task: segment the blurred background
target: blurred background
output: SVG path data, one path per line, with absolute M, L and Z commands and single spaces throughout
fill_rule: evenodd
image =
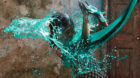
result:
M 61 59 L 55 54 L 54 50 L 49 47 L 47 42 L 42 39 L 32 40 L 34 39 L 18 39 L 12 36 L 12 33 L 4 34 L 6 33 L 0 32 L 0 78 L 67 78 L 71 77 L 71 70 L 64 67 Z M 118 55 L 123 56 L 128 55 L 128 57 L 124 60 L 119 62 L 115 61 L 112 66 L 112 69 L 107 72 L 109 78 L 139 78 L 140 76 L 140 24 L 140 1 L 138 0 L 138 2 L 129 20 L 121 30 L 102 48 L 106 52 L 110 52 L 115 45 L 119 51 L 119 52 L 114 55 Z M 41 18 L 43 18 L 46 14 L 52 10 L 56 10 L 57 11 L 66 13 L 70 15 L 74 12 L 79 9 L 78 4 L 78 0 L 0 0 L 0 31 L 1 31 L 11 23 L 12 19 L 19 17 Z M 91 4 L 97 7 L 101 10 L 107 12 L 107 17 L 109 21 L 109 23 L 113 22 L 123 11 L 126 7 L 129 1 L 130 0 L 88 0 Z M 100 54 L 101 58 L 103 54 Z

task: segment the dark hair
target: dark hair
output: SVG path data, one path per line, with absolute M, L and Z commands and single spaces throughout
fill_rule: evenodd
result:
M 54 28 L 53 30 L 54 27 L 52 26 L 61 27 L 63 32 L 64 31 L 70 26 L 72 26 L 73 28 L 74 24 L 73 26 L 73 21 L 71 20 L 67 14 L 58 12 L 52 15 L 53 20 L 50 25 L 50 30 L 51 34 L 50 37 L 53 37 L 54 31 L 53 32 Z M 53 42 L 50 43 L 54 45 L 50 47 L 54 48 L 55 44 Z
M 52 23 L 56 26 L 61 26 L 68 27 L 68 24 L 69 26 L 71 22 L 69 16 L 68 15 L 63 13 L 58 12 L 56 13 L 53 15 L 52 14 L 52 18 L 54 18 L 53 22 Z

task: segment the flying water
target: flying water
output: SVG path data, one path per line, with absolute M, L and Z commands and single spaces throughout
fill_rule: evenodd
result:
M 72 13 L 71 18 L 73 20 L 74 24 L 74 28 L 75 34 L 67 39 L 68 40 L 64 43 L 56 38 L 59 34 L 63 34 L 62 33 L 60 28 L 53 28 L 58 32 L 54 34 L 53 37 L 50 37 L 50 30 L 49 25 L 53 20 L 57 18 L 50 17 L 56 12 L 54 11 L 52 11 L 47 14 L 43 19 L 34 19 L 26 17 L 18 18 L 14 19 L 10 25 L 3 31 L 6 33 L 12 32 L 16 38 L 22 39 L 23 38 L 30 38 L 34 39 L 39 38 L 43 39 L 46 41 L 51 42 L 49 43 L 54 42 L 54 44 L 51 44 L 49 45 L 52 46 L 55 44 L 61 51 L 62 55 L 60 57 L 63 59 L 65 67 L 72 68 L 73 71 L 76 72 L 76 75 L 80 74 L 84 74 L 90 72 L 94 70 L 97 71 L 106 71 L 109 67 L 110 69 L 110 64 L 107 59 L 108 57 L 112 59 L 114 59 L 118 58 L 118 56 L 114 56 L 113 53 L 104 55 L 104 58 L 100 60 L 95 57 L 93 56 L 95 55 L 91 55 L 91 52 L 96 52 L 91 50 L 93 50 L 102 45 L 106 42 L 121 29 L 128 19 L 137 1 L 138 0 L 130 0 L 130 2 L 125 11 L 112 23 L 107 27 L 97 32 L 96 29 L 99 26 L 96 17 L 92 15 L 89 16 L 89 23 L 91 30 L 92 28 L 91 32 L 93 32 L 89 37 L 88 39 L 90 43 L 90 44 L 83 43 L 83 41 L 81 37 L 82 33 L 83 16 L 80 10 L 75 11 L 77 12 Z M 102 65 L 105 64 L 106 66 L 102 68 L 99 66 Z M 116 52 L 116 49 L 114 49 L 113 52 Z M 57 26 L 52 26 L 55 27 Z

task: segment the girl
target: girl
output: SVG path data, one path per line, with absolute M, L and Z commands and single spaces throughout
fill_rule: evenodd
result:
M 49 26 L 51 35 L 49 36 L 51 37 L 55 36 L 53 35 L 57 33 L 56 29 L 58 28 L 63 33 L 58 35 L 60 36 L 55 37 L 59 40 L 62 41 L 64 45 L 68 42 L 66 41 L 69 41 L 68 37 L 69 38 L 71 38 L 75 32 L 74 31 L 74 27 L 73 22 L 69 17 L 68 15 L 63 13 L 58 12 L 56 13 L 51 17 L 55 18 L 50 24 Z M 80 7 L 83 14 L 83 24 L 82 29 L 83 27 L 82 34 L 82 38 L 84 42 L 79 46 L 86 46 L 83 44 L 89 45 L 90 45 L 90 44 L 87 39 L 89 37 L 90 33 L 90 29 L 88 19 L 88 15 L 91 14 L 92 14 L 97 17 L 98 20 L 100 25 L 105 27 L 108 26 L 108 25 L 105 19 L 99 10 L 97 9 L 93 6 L 86 4 L 88 3 L 84 3 L 80 1 L 79 2 L 79 7 Z M 94 70 L 92 72 L 80 75 L 77 76 L 77 78 L 80 78 L 78 77 L 82 78 L 107 78 L 107 76 L 101 71 L 98 72 Z M 58 49 L 56 52 L 58 56 L 62 58 L 63 61 L 67 56 L 63 56 L 63 52 L 62 54 L 61 51 Z M 53 44 L 54 46 L 52 46 L 53 48 L 57 45 L 54 45 L 53 41 L 52 43 L 51 41 L 51 45 Z M 77 68 L 76 66 L 75 68 Z M 93 8 L 90 8 L 91 7 Z

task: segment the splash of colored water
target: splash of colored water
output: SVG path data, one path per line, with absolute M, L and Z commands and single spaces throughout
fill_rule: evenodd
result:
M 129 4 L 123 13 L 112 23 L 107 27 L 102 30 L 97 32 L 94 30 L 91 30 L 96 32 L 92 34 L 91 34 L 88 39 L 90 42 L 91 43 L 87 45 L 83 43 L 81 47 L 82 38 L 81 40 L 82 28 L 82 21 L 83 23 L 82 16 L 83 16 L 80 12 L 80 10 L 72 14 L 71 18 L 74 20 L 74 30 L 76 33 L 70 39 L 67 43 L 63 44 L 61 41 L 56 39 L 56 36 L 62 33 L 59 29 L 55 28 L 57 32 L 53 37 L 48 36 L 50 35 L 48 26 L 53 19 L 55 19 L 50 16 L 56 11 L 53 11 L 49 13 L 42 19 L 33 19 L 25 17 L 21 18 L 14 19 L 10 25 L 10 26 L 5 29 L 4 31 L 5 33 L 12 32 L 16 38 L 31 38 L 35 39 L 37 38 L 41 38 L 49 42 L 53 41 L 60 49 L 62 53 L 61 59 L 62 57 L 64 61 L 64 65 L 67 67 L 70 67 L 78 74 L 88 73 L 89 72 L 93 70 L 93 69 L 97 71 L 102 70 L 106 70 L 107 68 L 108 67 L 102 68 L 98 67 L 102 64 L 107 62 L 105 58 L 101 60 L 98 60 L 90 54 L 91 51 L 97 47 L 98 47 L 106 42 L 114 35 L 120 30 L 127 21 L 130 16 L 133 9 L 137 1 L 138 0 L 130 0 Z M 94 21 L 90 15 L 89 17 L 90 25 L 91 29 L 93 26 L 95 30 L 96 28 L 94 27 L 97 27 L 97 21 L 95 18 Z M 106 57 L 112 57 L 113 59 L 117 57 L 107 54 Z M 68 45 L 65 45 L 66 44 Z

